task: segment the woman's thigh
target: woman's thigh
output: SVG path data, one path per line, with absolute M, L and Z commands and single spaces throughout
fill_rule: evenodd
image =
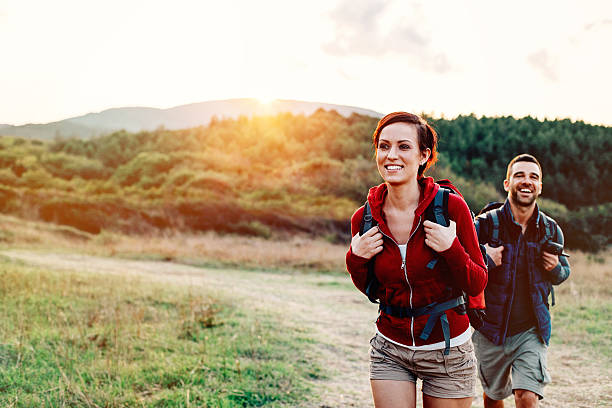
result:
M 471 407 L 473 399 L 472 397 L 462 398 L 438 398 L 423 394 L 423 408 L 467 408 Z
M 375 408 L 416 408 L 416 383 L 409 381 L 385 380 L 371 380 L 371 385 Z

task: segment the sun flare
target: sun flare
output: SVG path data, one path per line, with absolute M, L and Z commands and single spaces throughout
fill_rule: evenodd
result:
M 269 96 L 259 96 L 256 98 L 261 104 L 268 105 L 275 101 L 276 99 L 276 98 Z

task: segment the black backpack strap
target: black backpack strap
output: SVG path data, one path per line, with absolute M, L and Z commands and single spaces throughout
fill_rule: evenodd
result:
M 360 227 L 360 235 L 362 235 L 374 226 L 374 222 L 371 213 L 371 209 L 368 201 L 366 201 L 364 205 L 364 210 Z
M 366 281 L 366 295 L 372 303 L 378 303 L 377 297 L 377 292 L 380 285 L 379 281 L 376 277 L 374 270 L 374 256 L 367 262 L 367 267 L 368 271 Z M 374 226 L 376 225 L 376 223 L 372 216 L 370 206 L 367 200 L 364 205 L 364 210 L 360 228 L 360 235 L 362 235 Z
M 431 218 L 431 221 L 443 226 L 447 228 L 450 223 L 448 213 L 448 199 L 450 190 L 446 188 L 440 187 L 439 188 L 431 204 L 426 210 L 427 218 Z M 437 254 L 426 266 L 429 270 L 433 270 L 438 260 Z

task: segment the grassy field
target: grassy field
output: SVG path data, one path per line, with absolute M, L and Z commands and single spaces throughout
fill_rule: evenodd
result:
M 572 273 L 568 281 L 557 287 L 555 292 L 557 304 L 550 309 L 553 317 L 553 325 L 552 344 L 574 345 L 593 358 L 600 359 L 612 368 L 612 272 L 611 255 L 609 251 L 608 253 L 596 255 L 578 253 L 570 258 Z
M 212 292 L 201 285 L 154 283 L 142 277 L 87 273 L 55 267 L 40 267 L 0 258 L 0 395 L 0 406 L 76 406 L 107 407 L 144 406 L 149 407 L 320 406 L 324 398 L 328 406 L 371 406 L 367 382 L 367 337 L 372 327 L 361 324 L 374 317 L 375 311 L 361 308 L 369 304 L 351 285 L 344 271 L 344 246 L 297 237 L 278 240 L 212 234 L 190 235 L 172 234 L 141 237 L 105 233 L 95 236 L 64 227 L 0 216 L 0 249 L 24 248 L 42 253 L 67 254 L 75 252 L 105 257 L 152 260 L 206 267 L 194 271 L 216 269 L 214 276 L 224 275 L 226 266 L 237 268 L 253 282 L 264 279 L 263 287 L 294 291 L 295 322 L 289 322 L 277 307 L 256 309 L 221 291 Z M 570 251 L 572 270 L 569 280 L 556 288 L 556 306 L 552 307 L 553 327 L 549 363 L 553 380 L 541 407 L 604 407 L 612 405 L 612 252 L 593 255 Z M 364 393 L 347 405 L 340 392 L 325 390 L 324 383 L 354 386 L 345 393 Z M 345 327 L 335 332 L 334 310 L 345 310 L 344 316 L 337 317 Z M 477 398 L 472 406 L 481 407 L 482 400 Z M 321 303 L 316 315 L 313 302 Z M 287 297 L 276 301 L 286 305 Z
M 322 375 L 316 362 L 295 356 L 304 356 L 313 341 L 304 333 L 284 329 L 280 315 L 255 315 L 234 302 L 201 294 L 203 289 L 155 284 L 128 278 L 90 275 L 32 267 L 2 259 L 0 263 L 0 355 L 0 407 L 61 407 L 65 406 L 102 407 L 142 406 L 153 407 L 177 407 L 292 406 L 303 400 L 310 389 L 309 380 Z

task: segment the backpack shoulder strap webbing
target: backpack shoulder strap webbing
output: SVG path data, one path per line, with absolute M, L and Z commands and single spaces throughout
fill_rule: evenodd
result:
M 540 211 L 540 216 L 542 219 L 545 229 L 544 228 L 545 233 L 541 240 L 540 241 L 540 245 L 549 240 L 552 240 L 555 234 L 557 226 L 555 221 L 546 215 L 544 212 Z
M 501 243 L 500 236 L 500 225 L 501 209 L 497 208 L 487 212 L 487 217 L 490 223 L 490 234 L 489 241 L 493 246 L 497 246 Z
M 437 192 L 434 198 L 432 211 L 433 211 L 434 222 L 438 224 L 446 227 L 449 225 L 448 214 L 448 199 L 450 191 L 448 188 L 440 187 Z
M 371 213 L 371 209 L 368 201 L 366 200 L 365 204 L 364 205 L 364 210 L 361 223 L 360 230 L 360 235 L 362 235 L 374 226 L 373 223 L 373 219 Z
M 429 215 L 432 221 L 447 228 L 450 223 L 448 213 L 448 198 L 451 190 L 440 186 L 434 198 L 430 204 L 430 208 L 426 209 L 425 213 Z M 438 260 L 437 254 L 426 266 L 428 269 L 433 270 Z
M 372 303 L 379 303 L 376 296 L 379 286 L 379 282 L 375 275 L 374 268 L 374 256 L 367 263 L 367 269 L 368 269 L 366 281 L 366 295 Z M 375 226 L 376 222 L 373 218 L 371 213 L 371 209 L 367 199 L 364 205 L 364 209 L 360 229 L 360 235 L 362 235 L 374 226 Z
M 542 245 L 549 240 L 553 240 L 556 230 L 557 226 L 556 222 L 545 214 L 544 212 L 540 211 L 540 218 L 541 216 L 544 224 L 545 230 L 544 237 L 538 242 Z M 554 286 L 550 284 L 551 298 L 551 306 L 555 306 L 556 302 L 555 299 Z

